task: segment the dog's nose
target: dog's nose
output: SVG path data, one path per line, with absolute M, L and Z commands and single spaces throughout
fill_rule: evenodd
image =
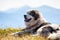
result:
M 24 18 L 27 19 L 27 15 L 24 15 Z
M 26 17 L 26 15 L 23 16 Z

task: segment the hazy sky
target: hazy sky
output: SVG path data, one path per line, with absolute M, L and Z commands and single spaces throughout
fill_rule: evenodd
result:
M 0 11 L 4 11 L 9 9 L 12 8 L 20 8 L 26 5 L 32 8 L 36 8 L 42 6 L 43 5 L 47 5 L 55 8 L 60 9 L 60 0 L 0 0 Z
M 6 26 L 8 27 L 8 26 L 12 26 L 12 27 L 18 27 L 20 26 L 22 27 L 25 26 L 25 23 L 24 23 L 24 17 L 23 16 L 27 12 L 28 9 L 36 9 L 36 8 L 39 9 L 39 11 L 41 11 L 47 20 L 52 23 L 57 23 L 57 24 L 60 24 L 60 0 L 0 0 L 0 28 L 4 28 Z M 46 7 L 43 7 L 44 4 Z M 41 9 L 40 7 L 42 7 Z M 16 9 L 16 8 L 18 8 Z M 47 8 L 45 9 L 45 8 Z M 12 9 L 10 10 L 10 9 Z M 51 7 L 51 8 L 50 7 Z M 47 10 L 46 10 L 47 9 Z M 1 12 L 2 11 L 2 12 Z

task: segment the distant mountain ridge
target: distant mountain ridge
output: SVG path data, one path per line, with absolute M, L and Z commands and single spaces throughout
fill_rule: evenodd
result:
M 9 26 L 12 26 L 12 27 L 17 28 L 17 27 L 21 27 L 21 28 L 26 25 L 24 24 L 24 18 L 23 17 L 24 14 L 26 14 L 27 10 L 32 9 L 33 9 L 27 6 L 25 6 L 21 8 L 13 8 L 3 12 L 0 12 L 0 25 L 1 27 L 0 28 L 5 28 Z M 57 24 L 60 24 L 60 9 L 52 8 L 53 7 L 45 6 L 46 5 L 42 6 L 35 9 L 37 9 L 42 12 L 43 15 L 46 18 L 46 20 L 48 20 L 49 22 L 51 22 L 51 23 L 57 23 Z M 4 24 L 2 25 L 2 24 Z M 4 26 L 3 26 L 4 25 Z

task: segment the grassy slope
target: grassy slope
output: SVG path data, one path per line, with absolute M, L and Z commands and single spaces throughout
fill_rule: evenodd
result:
M 1 35 L 0 40 L 48 40 L 44 38 L 43 37 L 35 36 L 34 37 L 30 35 L 26 35 L 21 37 L 17 37 L 11 36 L 7 35 L 9 36 L 2 36 Z
M 16 37 L 8 35 L 15 32 L 21 31 L 23 29 L 18 28 L 20 29 L 8 28 L 6 29 L 0 29 L 0 40 L 46 40 L 48 39 L 38 36 L 27 35 L 23 35 L 20 37 Z

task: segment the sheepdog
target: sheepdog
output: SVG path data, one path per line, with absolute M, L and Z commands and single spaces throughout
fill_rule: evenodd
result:
M 26 33 L 28 33 L 32 34 L 36 36 L 36 35 L 39 36 L 47 37 L 49 40 L 55 39 L 59 39 L 60 37 L 60 29 L 59 25 L 55 24 L 52 24 L 45 20 L 43 16 L 42 17 L 42 13 L 36 10 L 31 10 L 27 12 L 27 15 L 24 15 L 24 19 L 26 26 L 27 27 L 23 29 L 23 32 L 21 32 L 13 33 L 14 36 L 18 36 L 22 35 Z

